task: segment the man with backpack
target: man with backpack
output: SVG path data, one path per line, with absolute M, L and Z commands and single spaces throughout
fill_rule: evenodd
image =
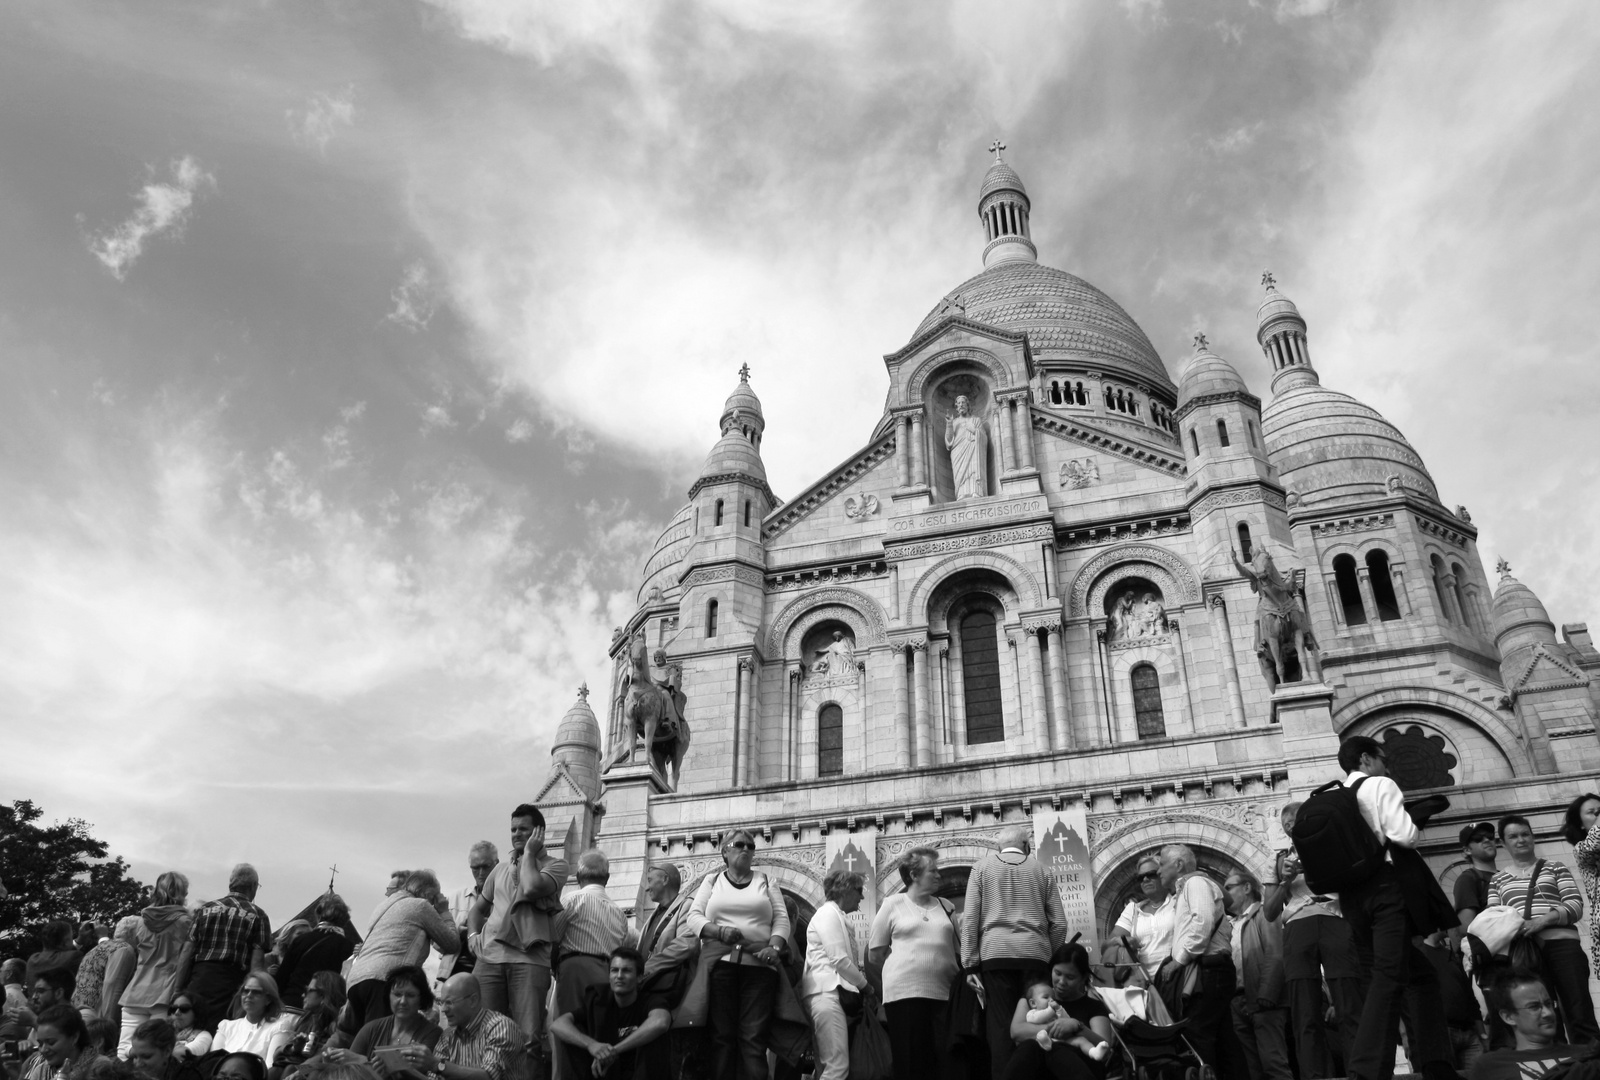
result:
M 1435 972 L 1411 940 L 1456 925 L 1455 914 L 1423 858 L 1415 850 L 1420 831 L 1407 813 L 1400 788 L 1388 775 L 1384 751 L 1372 737 L 1352 736 L 1341 743 L 1338 760 L 1346 779 L 1313 792 L 1299 811 L 1292 836 L 1310 888 L 1319 894 L 1336 893 L 1369 986 L 1354 1043 L 1346 1048 L 1346 1073 L 1364 1080 L 1391 1080 L 1400 1019 L 1406 1005 L 1412 1066 L 1431 1080 L 1455 1077 Z

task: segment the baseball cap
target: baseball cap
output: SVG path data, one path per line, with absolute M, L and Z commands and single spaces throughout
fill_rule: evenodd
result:
M 1480 822 L 1474 825 L 1469 825 L 1462 828 L 1459 838 L 1460 844 L 1464 846 L 1481 838 L 1496 839 L 1496 827 L 1490 822 Z

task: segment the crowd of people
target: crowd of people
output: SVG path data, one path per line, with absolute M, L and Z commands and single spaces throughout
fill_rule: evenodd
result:
M 1059 892 L 1031 851 L 1031 827 L 1008 824 L 968 876 L 962 906 L 944 897 L 937 849 L 914 846 L 895 865 L 903 888 L 884 898 L 859 944 L 854 920 L 868 883 L 844 870 L 825 877 L 823 903 L 806 919 L 757 861 L 756 833 L 735 828 L 722 839 L 723 866 L 688 892 L 675 864 L 652 864 L 643 885 L 651 905 L 636 928 L 608 895 L 609 863 L 603 850 L 578 851 L 574 824 L 560 847 L 547 848 L 543 813 L 527 803 L 512 810 L 508 859 L 486 840 L 468 851 L 472 885 L 446 896 L 432 870 L 398 870 L 363 928 L 333 891 L 275 933 L 256 898 L 260 878 L 248 863 L 233 868 L 225 897 L 191 907 L 183 873 L 161 874 L 149 905 L 110 926 L 50 924 L 35 955 L 4 961 L 0 1053 L 10 1080 L 624 1080 L 1051 1080 L 1102 1080 L 1140 1067 L 1117 1052 L 1117 1024 L 1135 1015 L 1180 1034 L 1189 1054 L 1225 1080 L 1389 1079 L 1402 1040 L 1413 1070 L 1430 1079 L 1538 1080 L 1556 1068 L 1600 1070 L 1600 1042 L 1577 923 L 1600 913 L 1600 794 L 1575 799 L 1565 819 L 1581 882 L 1562 863 L 1540 860 L 1529 821 L 1516 814 L 1461 830 L 1467 867 L 1448 899 L 1416 850 L 1420 832 L 1375 740 L 1354 736 L 1340 746 L 1345 788 L 1382 861 L 1336 893 L 1314 890 L 1295 847 L 1280 852 L 1267 882 L 1240 868 L 1218 881 L 1181 842 L 1164 845 L 1137 864 L 1136 893 L 1093 957 L 1080 939 L 1095 928 L 1068 926 Z M 1292 837 L 1305 803 L 1283 809 L 1283 830 Z M 436 949 L 437 975 L 423 970 Z

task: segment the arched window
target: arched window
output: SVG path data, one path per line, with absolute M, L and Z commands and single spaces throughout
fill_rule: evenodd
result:
M 1087 406 L 1089 403 L 1089 396 L 1081 381 L 1076 383 L 1074 396 L 1076 404 L 1080 406 Z
M 1247 420 L 1246 422 L 1249 444 L 1252 449 L 1258 448 L 1258 444 L 1256 427 L 1253 421 Z
M 743 508 L 743 525 L 748 528 L 751 523 L 751 500 L 745 500 Z
M 1463 586 L 1465 571 L 1459 563 L 1454 563 L 1451 568 L 1452 576 L 1451 586 L 1453 590 L 1458 611 L 1460 612 L 1463 625 L 1472 626 L 1473 622 L 1470 609 Z
M 1062 395 L 1059 381 L 1052 381 L 1049 394 L 1049 399 L 1052 404 L 1058 405 L 1062 404 Z
M 1216 421 L 1219 445 L 1222 447 L 1230 447 L 1230 442 L 1226 424 L 1223 419 L 1219 418 Z
M 1452 621 L 1450 606 L 1446 600 L 1444 579 L 1445 569 L 1442 559 L 1436 553 L 1430 560 L 1431 578 L 1441 618 L 1447 621 Z
M 713 599 L 708 602 L 706 612 L 706 635 L 709 639 L 715 637 L 717 633 L 718 603 L 717 599 Z
M 1197 429 L 1191 428 L 1190 432 L 1193 452 L 1197 457 L 1200 453 L 1200 449 L 1198 441 Z
M 714 526 L 721 526 L 723 523 L 724 502 L 721 498 L 715 501 L 714 512 Z
M 965 615 L 960 621 L 964 699 L 966 710 L 967 741 L 969 745 L 1003 741 L 1004 737 L 998 646 L 995 616 L 987 610 L 975 610 Z
M 1251 535 L 1248 523 L 1242 521 L 1237 524 L 1237 531 L 1239 542 L 1239 552 L 1241 561 L 1248 564 L 1253 556 L 1253 552 L 1251 540 Z
M 1343 613 L 1345 623 L 1352 626 L 1365 624 L 1367 620 L 1356 574 L 1356 566 L 1354 556 L 1347 554 L 1342 554 L 1333 560 L 1336 588 Z
M 1165 737 L 1164 720 L 1161 697 L 1159 674 L 1152 664 L 1142 663 L 1133 668 L 1130 675 L 1138 737 L 1144 739 Z
M 822 707 L 818 715 L 818 776 L 835 776 L 843 774 L 843 719 L 842 710 L 838 704 L 829 703 Z
M 1366 552 L 1365 559 L 1369 574 L 1370 584 L 1380 621 L 1394 621 L 1402 618 L 1394 587 L 1387 552 L 1376 548 Z

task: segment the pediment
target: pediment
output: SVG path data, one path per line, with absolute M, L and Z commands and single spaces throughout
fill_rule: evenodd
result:
M 1037 432 L 1084 448 L 1124 459 L 1144 468 L 1171 478 L 1186 477 L 1186 464 L 1180 450 L 1164 447 L 1125 431 L 1102 429 L 1089 418 L 1057 414 L 1035 408 L 1032 413 L 1033 425 Z
M 869 444 L 836 466 L 782 507 L 767 516 L 762 525 L 763 540 L 769 544 L 783 536 L 786 543 L 795 538 L 785 535 L 818 512 L 835 506 L 846 522 L 870 526 L 874 520 L 881 521 L 889 512 L 889 498 L 893 487 L 892 468 L 889 479 L 880 481 L 872 477 L 895 453 L 895 436 L 892 428 L 887 432 L 879 435 Z
M 535 803 L 555 803 L 588 802 L 588 796 L 580 788 L 571 775 L 565 762 L 558 762 L 553 765 L 551 772 L 534 799 Z
M 1511 689 L 1516 692 L 1550 689 L 1557 689 L 1588 685 L 1588 679 L 1583 672 L 1541 643 L 1535 647 L 1532 655 L 1525 664 L 1521 673 L 1513 682 Z

